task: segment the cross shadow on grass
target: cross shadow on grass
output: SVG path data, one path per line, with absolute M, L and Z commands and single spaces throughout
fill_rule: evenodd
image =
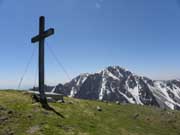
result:
M 54 108 L 50 106 L 49 105 L 50 104 L 47 104 L 48 106 L 44 107 L 42 105 L 43 108 L 49 111 L 55 112 L 54 113 L 62 118 L 65 118 L 61 113 L 57 112 Z
M 37 102 L 41 103 L 43 109 L 45 109 L 45 110 L 54 112 L 55 114 L 62 118 L 65 118 L 61 113 L 56 111 L 53 107 L 49 106 L 49 104 L 48 103 L 44 103 L 40 102 L 40 100 L 38 96 L 37 95 L 33 95 L 32 97 L 35 102 Z

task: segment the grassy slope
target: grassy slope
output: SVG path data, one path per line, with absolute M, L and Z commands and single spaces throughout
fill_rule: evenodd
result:
M 62 114 L 66 118 L 62 118 L 54 113 L 43 110 L 38 103 L 33 103 L 30 95 L 25 92 L 9 91 L 0 91 L 0 135 L 4 135 L 13 133 L 16 135 L 27 135 L 31 134 L 36 135 L 180 135 L 180 112 L 164 111 L 156 108 L 150 107 L 141 106 L 133 105 L 118 105 L 109 103 L 105 103 L 94 101 L 82 100 L 69 98 L 65 98 L 65 104 L 56 103 L 52 103 L 51 106 L 57 111 Z M 96 109 L 97 106 L 101 106 L 103 112 L 98 112 Z M 138 118 L 133 117 L 137 114 L 139 114 Z M 5 117 L 5 120 L 2 119 Z

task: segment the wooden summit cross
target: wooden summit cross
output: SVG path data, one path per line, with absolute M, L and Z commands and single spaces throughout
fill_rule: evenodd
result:
M 46 38 L 54 34 L 54 30 L 55 29 L 51 28 L 45 31 L 45 17 L 43 16 L 42 15 L 39 19 L 39 35 L 36 36 L 32 38 L 31 42 L 34 43 L 39 42 L 39 85 L 40 101 L 41 103 L 44 108 L 48 108 L 49 107 L 47 101 L 44 88 L 44 46 L 45 38 Z

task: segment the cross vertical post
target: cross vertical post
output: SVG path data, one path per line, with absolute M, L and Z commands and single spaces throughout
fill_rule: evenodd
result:
M 54 34 L 54 30 L 55 29 L 51 28 L 45 31 L 45 17 L 43 16 L 41 16 L 39 20 L 39 35 L 36 36 L 31 39 L 32 43 L 39 42 L 39 85 L 40 101 L 41 103 L 44 108 L 49 108 L 46 97 L 45 93 L 44 76 L 45 76 L 44 73 L 45 69 L 44 71 L 44 49 L 45 51 L 44 46 L 45 38 L 47 38 L 49 36 Z
M 47 101 L 44 90 L 44 43 L 45 39 L 43 38 L 39 40 L 39 84 L 40 100 L 45 104 L 47 104 Z M 42 16 L 41 15 L 39 22 L 39 35 L 42 35 L 44 31 L 45 27 L 45 18 Z

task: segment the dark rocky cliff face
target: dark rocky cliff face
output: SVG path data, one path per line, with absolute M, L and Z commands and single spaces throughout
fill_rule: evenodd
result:
M 57 85 L 55 89 L 54 87 L 54 92 L 59 93 L 61 93 L 67 96 L 78 98 L 86 99 L 111 101 L 114 102 L 118 101 L 122 103 L 128 103 L 144 105 L 150 105 L 159 107 L 163 108 L 178 109 L 180 108 L 180 81 L 178 80 L 162 81 L 155 81 L 148 78 L 136 75 L 129 71 L 118 66 L 112 66 L 103 70 L 98 73 L 90 74 L 82 74 L 78 76 L 71 81 L 63 85 L 61 84 Z

